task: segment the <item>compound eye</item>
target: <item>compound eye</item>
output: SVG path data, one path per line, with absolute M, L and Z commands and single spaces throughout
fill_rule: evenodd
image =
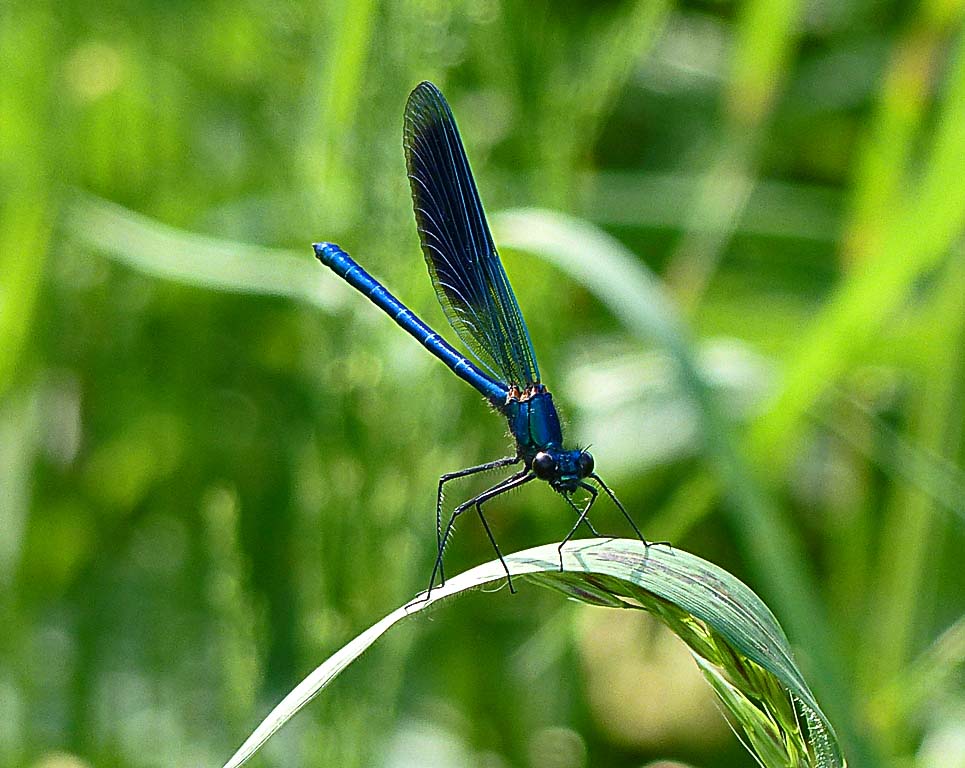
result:
M 594 467 L 594 460 L 591 454 L 583 451 L 579 456 L 577 461 L 581 477 L 586 477 L 593 473 Z
M 553 456 L 545 452 L 540 452 L 534 457 L 532 465 L 533 470 L 538 478 L 543 479 L 550 479 L 554 475 L 557 466 L 556 461 Z

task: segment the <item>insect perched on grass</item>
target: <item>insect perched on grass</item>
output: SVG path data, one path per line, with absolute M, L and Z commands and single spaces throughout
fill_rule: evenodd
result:
M 595 471 L 593 457 L 585 450 L 564 448 L 560 422 L 550 392 L 542 385 L 530 336 L 492 240 L 470 167 L 451 111 L 441 92 L 432 84 L 424 81 L 411 92 L 405 110 L 404 145 L 415 213 L 425 259 L 436 293 L 450 324 L 477 360 L 473 363 L 433 331 L 342 250 L 331 242 L 314 244 L 317 259 L 364 294 L 457 375 L 477 389 L 507 420 L 516 444 L 515 455 L 443 475 L 439 481 L 436 506 L 437 556 L 426 595 L 427 599 L 438 576 L 444 584 L 443 551 L 457 517 L 474 507 L 505 571 L 511 591 L 515 591 L 510 574 L 483 512 L 483 503 L 535 479 L 545 480 L 577 512 L 577 519 L 559 547 L 562 569 L 562 548 L 583 523 L 598 536 L 587 516 L 601 488 L 613 501 L 644 545 L 648 544 L 625 508 Z M 443 487 L 448 481 L 484 471 L 521 464 L 523 468 L 456 507 L 444 529 L 442 525 Z M 573 495 L 582 489 L 590 495 L 580 507 L 573 499 Z

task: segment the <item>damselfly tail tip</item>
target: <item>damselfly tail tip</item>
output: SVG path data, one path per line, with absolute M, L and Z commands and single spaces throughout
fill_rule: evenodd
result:
M 313 248 L 317 259 L 322 263 L 328 266 L 331 261 L 333 254 L 342 251 L 336 244 L 328 242 L 320 242 L 318 243 L 313 243 Z

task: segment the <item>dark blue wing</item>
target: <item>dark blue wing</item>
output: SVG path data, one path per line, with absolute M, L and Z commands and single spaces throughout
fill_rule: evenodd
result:
M 438 298 L 452 327 L 482 365 L 508 383 L 523 386 L 539 383 L 538 367 L 526 325 L 493 243 L 471 171 L 453 116 L 441 92 L 431 83 L 423 82 L 410 93 L 405 112 L 404 144 L 414 207 L 423 251 Z

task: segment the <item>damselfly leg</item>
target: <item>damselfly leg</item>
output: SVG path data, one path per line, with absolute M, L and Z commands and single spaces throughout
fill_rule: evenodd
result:
M 599 484 L 623 515 L 635 533 L 638 539 L 644 544 L 645 548 L 652 546 L 666 546 L 672 549 L 672 544 L 668 541 L 661 541 L 649 542 L 643 535 L 623 505 L 598 474 L 594 473 L 590 476 Z M 584 487 L 587 484 L 581 483 Z
M 439 478 L 436 509 L 436 520 L 437 548 L 440 553 L 443 549 L 442 522 L 443 489 L 445 484 L 452 480 L 503 467 L 518 464 L 522 459 L 518 456 L 506 457 L 472 467 L 444 474 Z M 444 565 L 440 561 L 439 566 L 440 585 L 445 585 Z
M 568 494 L 562 494 L 567 503 L 578 513 L 577 520 L 558 547 L 560 570 L 563 571 L 563 559 L 562 552 L 564 547 L 573 537 L 581 524 L 585 523 L 593 535 L 599 537 L 600 535 L 593 526 L 588 517 L 588 512 L 596 500 L 598 495 L 598 490 L 586 483 L 581 482 L 580 487 L 584 488 L 591 494 L 582 510 L 576 505 Z
M 456 507 L 451 516 L 442 535 L 436 561 L 434 565 L 425 599 L 428 601 L 435 583 L 436 577 L 441 570 L 445 546 L 451 533 L 456 520 L 462 513 L 471 507 L 475 507 L 492 545 L 504 569 L 511 592 L 515 592 L 509 570 L 482 511 L 482 504 L 495 497 L 535 479 L 535 475 L 528 469 L 524 469 Z

